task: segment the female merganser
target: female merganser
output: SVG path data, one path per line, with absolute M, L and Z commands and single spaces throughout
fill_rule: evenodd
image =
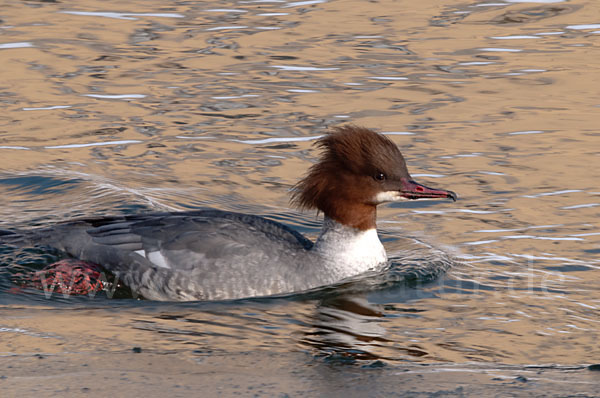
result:
M 376 232 L 376 206 L 381 203 L 406 199 L 448 198 L 457 200 L 455 192 L 429 188 L 414 182 L 409 174 L 402 155 L 396 145 L 386 137 L 366 128 L 349 125 L 335 128 L 315 143 L 323 150 L 321 158 L 295 187 L 291 202 L 302 208 L 320 210 L 324 215 L 323 227 L 315 243 L 283 224 L 257 216 L 216 210 L 204 210 L 121 216 L 71 221 L 36 231 L 12 233 L 0 231 L 0 241 L 26 241 L 49 245 L 81 260 L 98 264 L 118 277 L 134 292 L 148 299 L 161 300 L 220 300 L 296 292 L 330 284 L 372 270 L 381 270 L 387 263 L 387 256 Z

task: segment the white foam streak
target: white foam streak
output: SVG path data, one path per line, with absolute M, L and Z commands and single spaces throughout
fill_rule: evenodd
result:
M 318 4 L 328 2 L 325 0 L 307 0 L 305 1 L 301 1 L 289 3 L 286 5 L 282 7 L 284 8 L 289 8 L 303 6 Z
M 481 48 L 478 50 L 482 51 L 491 52 L 519 52 L 523 51 L 521 49 L 503 48 Z
M 600 24 L 584 24 L 580 25 L 572 25 L 565 27 L 568 29 L 578 30 L 595 29 L 600 29 Z
M 59 13 L 82 16 L 91 16 L 102 17 L 125 20 L 138 20 L 134 17 L 152 17 L 175 18 L 184 18 L 184 15 L 180 14 L 170 13 L 128 13 L 106 12 L 97 12 L 75 11 L 59 11 Z
M 0 49 L 6 49 L 23 48 L 34 47 L 32 43 L 30 42 L 15 42 L 13 43 L 4 43 L 0 44 Z
M 524 39 L 537 39 L 541 38 L 537 36 L 525 35 L 515 35 L 511 36 L 498 36 L 490 37 L 491 39 L 504 40 Z
M 298 142 L 315 140 L 324 136 L 322 134 L 317 136 L 301 137 L 277 137 L 261 139 L 241 140 L 233 139 L 229 141 L 247 144 L 265 144 L 279 142 Z
M 335 67 L 316 67 L 294 66 L 278 65 L 274 65 L 271 67 L 286 71 L 322 71 L 339 70 L 339 68 Z
M 116 95 L 96 94 L 84 94 L 83 96 L 94 98 L 103 99 L 125 99 L 123 100 L 132 99 L 139 99 L 147 97 L 145 96 L 147 95 L 139 94 L 124 94 Z
M 582 192 L 582 190 L 576 189 L 572 189 L 570 190 L 564 190 L 551 192 L 547 192 L 538 194 L 530 195 L 524 195 L 521 197 L 530 198 L 537 198 L 547 196 L 561 195 L 565 194 L 572 193 Z
M 589 204 L 584 204 L 568 206 L 561 207 L 561 209 L 565 209 L 567 210 L 571 209 L 588 208 L 599 206 L 600 206 L 600 204 L 596 203 L 587 203 Z
M 51 146 L 46 146 L 43 148 L 50 149 L 63 149 L 78 148 L 91 147 L 100 146 L 119 145 L 123 145 L 136 143 L 140 143 L 143 141 L 135 140 L 122 140 L 120 141 L 116 141 L 100 142 L 81 144 L 71 144 Z
M 69 108 L 72 106 L 64 105 L 56 105 L 58 106 L 40 107 L 28 107 L 22 108 L 23 111 L 27 111 L 46 110 L 65 109 Z

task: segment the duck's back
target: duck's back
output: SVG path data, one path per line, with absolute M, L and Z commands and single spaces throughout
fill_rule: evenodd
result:
M 150 299 L 169 300 L 212 300 L 265 295 L 308 288 L 299 277 L 304 271 L 306 253 L 312 246 L 312 242 L 283 224 L 257 216 L 214 210 L 201 210 L 188 212 L 163 213 L 80 220 L 64 223 L 44 231 L 43 242 L 66 252 L 74 257 L 99 264 L 116 275 L 133 290 Z

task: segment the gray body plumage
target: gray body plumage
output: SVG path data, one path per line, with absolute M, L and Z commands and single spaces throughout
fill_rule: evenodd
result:
M 258 216 L 213 210 L 174 213 L 159 213 L 74 221 L 56 225 L 51 228 L 28 232 L 21 236 L 29 241 L 48 245 L 63 251 L 76 258 L 98 264 L 113 273 L 134 291 L 149 299 L 162 300 L 215 300 L 267 295 L 303 290 L 333 282 L 334 278 L 321 267 L 319 255 L 310 250 L 314 243 L 285 225 Z M 0 241 L 18 240 L 17 235 L 0 235 Z

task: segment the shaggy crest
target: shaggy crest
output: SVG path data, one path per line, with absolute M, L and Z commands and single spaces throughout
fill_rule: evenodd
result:
M 306 176 L 295 185 L 291 203 L 302 209 L 319 209 L 329 216 L 336 210 L 327 208 L 333 204 L 332 197 L 339 199 L 335 203 L 346 200 L 350 201 L 360 197 L 363 205 L 372 205 L 365 196 L 367 186 L 378 173 L 396 173 L 408 176 L 403 157 L 395 144 L 386 137 L 369 129 L 353 125 L 347 125 L 339 127 L 333 127 L 332 131 L 317 141 L 315 145 L 323 150 L 320 160 L 310 168 Z M 356 186 L 355 181 L 366 181 L 362 186 Z M 341 197 L 342 194 L 349 197 Z

